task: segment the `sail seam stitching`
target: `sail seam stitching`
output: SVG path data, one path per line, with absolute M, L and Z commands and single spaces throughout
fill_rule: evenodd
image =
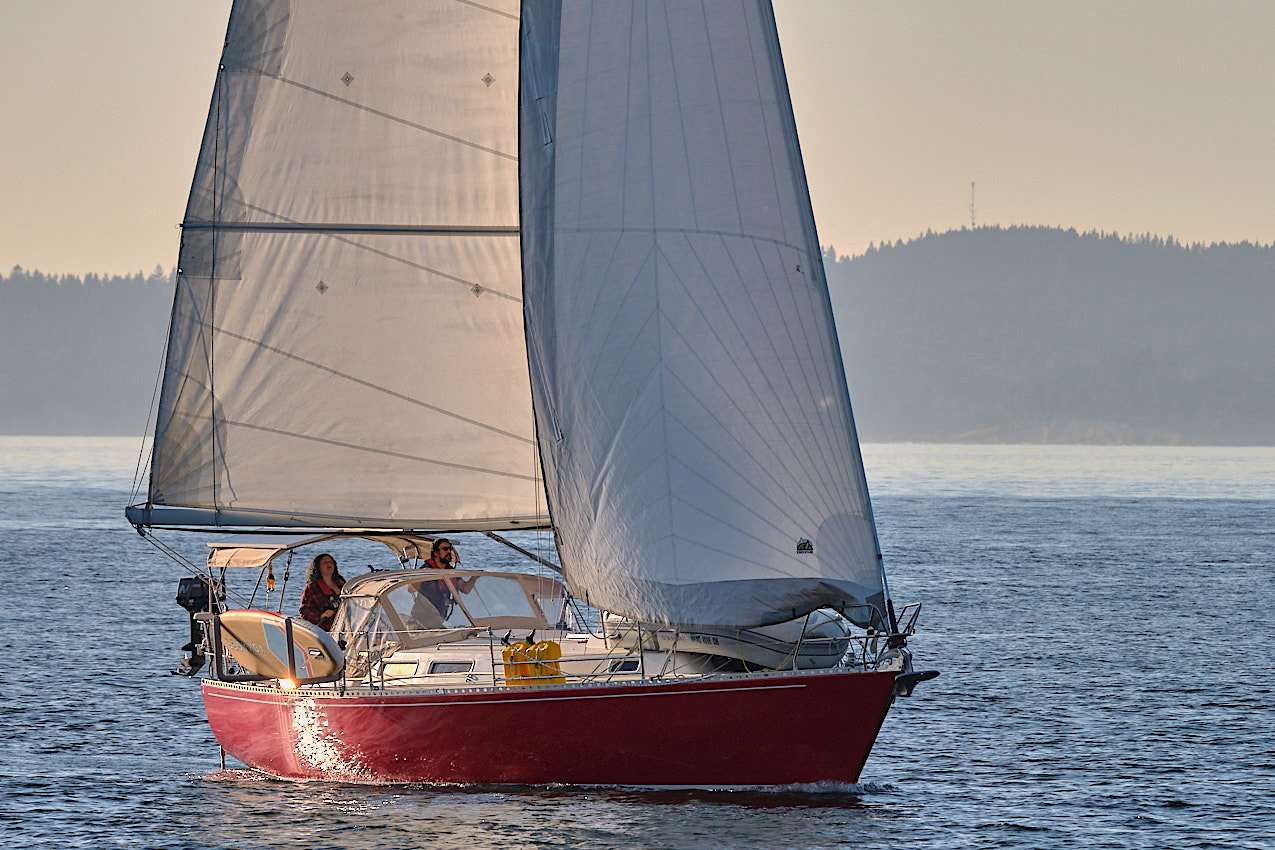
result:
M 798 206 L 799 226 L 806 242 L 798 251 L 811 273 L 809 277 L 797 269 L 811 286 L 804 287 L 803 294 L 819 303 L 810 305 L 822 315 L 830 332 L 829 346 L 820 357 L 811 334 L 803 336 L 813 369 L 807 380 L 808 385 L 811 376 L 824 379 L 840 401 L 844 401 L 844 414 L 850 411 L 849 397 L 834 319 L 831 314 L 816 229 L 787 81 L 781 55 L 782 50 L 769 4 L 758 3 L 759 19 L 763 26 L 762 38 L 779 115 L 779 129 L 784 137 L 792 190 Z M 825 434 L 824 443 L 842 463 L 841 475 L 866 503 L 867 490 L 856 438 L 850 456 L 843 454 L 833 442 L 830 434 Z M 796 308 L 798 287 L 788 287 L 787 292 Z M 775 192 L 779 193 L 779 181 L 776 173 Z M 813 290 L 822 287 L 822 297 Z M 762 83 L 757 79 L 759 96 Z M 840 380 L 836 375 L 839 366 Z
M 682 421 L 670 411 L 669 416 L 687 431 L 689 439 L 694 439 L 713 455 L 719 458 L 726 467 L 736 469 L 747 486 L 751 486 L 762 499 L 770 503 L 774 508 L 779 509 L 779 505 L 772 500 L 764 488 L 758 486 L 754 477 L 743 473 L 713 446 L 699 439 L 696 430 Z M 683 334 L 674 328 L 673 332 L 683 343 L 699 365 L 711 378 L 718 388 L 725 392 L 725 388 L 717 378 L 717 376 L 699 354 L 697 346 Z M 745 456 L 751 456 L 748 446 L 740 442 L 735 431 L 727 426 L 720 416 L 709 407 L 701 402 L 701 406 L 705 413 L 721 426 L 722 433 L 731 437 Z M 801 473 L 809 484 L 818 487 L 820 496 L 831 504 L 838 501 L 832 493 L 821 486 L 823 478 L 802 465 Z M 778 428 L 782 438 L 792 457 L 801 462 L 801 455 L 788 437 L 791 428 Z M 754 434 L 760 434 L 741 408 L 736 400 L 728 395 L 729 403 L 746 423 Z M 699 394 L 676 374 L 668 376 L 683 388 L 693 398 L 698 398 Z M 771 457 L 778 463 L 783 464 L 783 459 L 768 440 L 762 439 L 758 442 L 767 448 Z M 777 491 L 782 491 L 787 485 L 777 479 L 762 465 L 763 472 Z M 754 398 L 761 402 L 761 395 L 753 385 L 745 379 L 744 384 L 753 392 Z M 703 480 L 728 496 L 715 482 L 702 476 Z M 815 523 L 816 518 L 803 511 L 805 521 Z M 716 337 L 715 329 L 711 329 L 712 336 Z M 773 529 L 779 530 L 779 526 L 772 524 Z M 797 517 L 787 516 L 791 521 Z
M 746 287 L 741 286 L 745 296 L 732 303 L 721 290 L 693 241 L 687 239 L 686 248 L 699 265 L 712 293 L 728 318 L 731 328 L 742 337 L 746 335 L 735 314 L 735 306 L 742 310 L 745 306 L 751 309 L 759 324 L 764 324 L 763 312 Z M 754 347 L 750 345 L 746 350 L 756 371 L 762 377 L 760 387 L 748 379 L 737 360 L 731 363 L 758 404 L 762 406 L 766 394 L 778 398 L 778 392 L 767 374 Z M 780 429 L 783 441 L 791 456 L 800 460 L 802 455 L 790 437 L 791 428 Z M 715 383 L 725 392 L 725 388 L 700 356 L 698 348 L 684 338 L 689 351 L 694 353 L 702 368 L 714 378 Z M 789 386 L 796 388 L 773 342 L 765 337 L 771 343 L 770 347 Z M 814 474 L 802 464 L 802 472 L 810 482 L 820 481 L 820 477 Z M 720 339 L 717 326 L 712 326 L 712 336 L 724 350 L 728 347 Z M 742 419 L 749 421 L 735 398 L 727 393 Z M 761 440 L 776 461 L 782 460 L 767 440 Z M 743 280 L 732 256 L 730 268 L 735 272 L 737 282 L 742 284 Z M 819 495 L 829 501 L 835 501 L 831 492 L 820 489 Z M 722 248 L 730 256 L 729 247 L 723 243 Z M 774 481 L 775 487 L 783 487 L 779 481 Z M 760 434 L 754 426 L 752 432 Z M 692 294 L 686 289 L 688 297 Z
M 211 330 L 249 344 L 268 352 L 280 355 L 295 361 L 338 377 L 462 422 L 525 443 L 534 444 L 534 440 L 461 415 L 421 400 L 340 371 L 273 346 L 266 343 L 220 327 L 210 326 Z
M 654 301 L 653 311 L 658 359 L 656 373 L 659 395 L 659 409 L 664 414 L 659 417 L 660 430 L 663 447 L 663 462 L 664 492 L 673 496 L 669 426 L 670 413 L 667 402 L 668 354 L 664 345 L 664 324 L 667 319 L 663 312 L 663 290 L 659 265 L 663 254 L 659 244 L 661 229 L 653 226 L 650 253 Z M 669 561 L 674 577 L 680 583 L 682 575 L 678 550 L 677 520 L 672 509 L 673 505 L 671 497 L 666 504 L 668 528 L 671 552 Z M 646 74 L 647 119 L 651 118 L 655 86 L 651 61 L 652 17 L 649 13 L 645 19 L 644 46 L 647 51 Z M 653 178 L 650 182 L 650 196 L 652 224 L 656 222 L 656 211 L 659 207 L 656 182 Z M 653 164 L 656 160 L 654 132 L 647 132 L 648 162 Z M 667 8 L 664 8 L 663 24 L 666 33 L 671 25 Z M 633 50 L 632 36 L 630 42 L 630 58 Z
M 517 155 L 503 152 L 426 126 L 330 93 L 323 90 L 280 75 L 268 74 L 259 74 L 259 76 L 302 90 L 404 126 L 486 153 L 517 163 Z
M 451 468 L 525 480 L 535 480 L 533 476 L 456 463 L 381 449 L 283 430 L 262 425 L 223 419 L 223 425 L 242 427 L 247 429 L 305 440 L 348 449 L 402 459 L 428 463 Z

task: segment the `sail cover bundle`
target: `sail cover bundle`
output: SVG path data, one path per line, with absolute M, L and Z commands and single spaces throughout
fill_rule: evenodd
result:
M 552 519 L 568 583 L 588 603 L 646 622 L 746 626 L 786 620 L 822 606 L 837 607 L 862 625 L 883 625 L 886 587 L 769 0 L 526 0 L 380 2 L 253 0 L 235 4 L 184 227 L 178 285 L 154 451 L 146 524 L 164 511 L 184 523 L 442 530 L 528 527 Z

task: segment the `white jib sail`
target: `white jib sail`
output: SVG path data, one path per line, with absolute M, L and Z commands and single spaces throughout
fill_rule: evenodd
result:
M 168 513 L 218 524 L 330 525 L 399 528 L 490 528 L 542 521 L 544 510 L 526 364 L 519 258 L 517 175 L 518 5 L 516 1 L 253 0 L 235 3 L 184 224 L 177 290 L 152 464 L 151 504 L 194 509 Z
M 822 606 L 837 606 L 861 624 L 884 625 L 885 584 L 773 18 L 768 0 L 658 0 L 606 3 L 564 0 L 524 5 L 521 165 L 527 330 L 541 450 L 562 563 L 573 590 L 593 604 L 647 622 L 742 626 L 782 621 Z

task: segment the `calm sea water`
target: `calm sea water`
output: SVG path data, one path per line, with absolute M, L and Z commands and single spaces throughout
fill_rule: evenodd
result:
M 122 521 L 138 450 L 130 440 L 0 438 L 0 845 L 19 847 L 758 847 L 1017 847 L 1222 848 L 1275 846 L 1275 714 L 1271 692 L 1275 669 L 1275 449 L 869 446 L 864 450 L 895 600 L 924 602 L 916 657 L 943 675 L 895 705 L 858 786 L 721 792 L 668 792 L 604 789 L 369 786 L 271 781 L 235 767 L 221 771 L 217 746 L 204 722 L 196 682 L 168 675 L 186 638 L 184 612 L 172 601 L 179 572 Z M 198 561 L 205 537 L 168 538 Z M 469 563 L 496 556 L 478 542 L 461 541 Z

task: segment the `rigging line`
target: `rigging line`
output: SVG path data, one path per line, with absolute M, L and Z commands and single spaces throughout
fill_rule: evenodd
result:
M 475 427 L 528 444 L 534 444 L 534 440 L 525 436 L 513 433 L 462 415 L 340 371 L 263 342 L 220 327 L 210 326 L 212 331 L 249 344 L 261 350 L 280 355 L 305 365 L 351 382 Z M 303 436 L 298 433 L 291 436 Z M 233 423 L 243 425 L 248 423 Z M 289 433 L 281 431 L 276 433 Z M 527 476 L 516 476 L 522 478 Z
M 472 0 L 455 0 L 460 4 L 469 6 L 517 21 L 519 20 L 519 16 L 475 2 Z
M 512 549 L 528 558 L 539 565 L 547 568 L 562 575 L 562 568 L 558 565 L 518 545 L 497 533 L 493 531 L 485 531 L 481 533 L 487 537 Z
M 248 601 L 239 593 L 233 591 L 223 582 L 218 582 L 213 577 L 211 569 L 207 567 L 202 568 L 198 567 L 174 548 L 161 541 L 152 534 L 148 534 L 143 537 L 151 545 L 192 575 L 202 579 L 206 574 L 212 585 L 220 585 L 214 589 L 219 590 L 226 599 L 230 599 L 248 608 Z
M 212 190 L 212 209 L 214 219 L 218 219 L 225 207 L 226 185 L 230 178 L 223 157 L 226 153 L 222 151 L 221 116 L 225 107 L 224 88 L 226 73 L 224 64 L 220 64 L 214 93 L 216 121 L 214 136 Z M 216 424 L 216 413 L 215 374 L 217 363 L 214 357 L 215 341 L 210 334 L 203 342 L 207 364 L 209 409 L 211 431 L 208 443 L 208 463 L 199 465 L 212 467 L 211 484 L 213 506 L 220 504 L 221 481 L 215 469 L 219 453 L 219 435 Z M 211 233 L 206 312 L 210 325 L 215 321 L 218 287 L 215 282 L 218 268 L 218 236 L 216 232 Z M 183 385 L 190 376 L 189 368 L 185 368 L 186 375 L 183 379 Z M 223 471 L 228 474 L 230 470 L 223 464 Z M 180 274 L 181 251 L 179 247 L 179 270 Z M 202 340 L 196 339 L 192 345 L 197 345 Z
M 534 477 L 516 473 L 445 461 L 365 446 L 273 428 L 261 425 L 224 419 L 223 425 L 242 427 L 252 430 L 320 443 L 322 444 L 406 460 L 426 463 L 456 469 L 517 479 L 535 481 Z
M 132 486 L 130 493 L 130 502 L 135 502 L 140 492 L 147 441 L 146 436 L 150 429 L 152 415 L 158 419 L 158 411 L 156 407 L 156 400 L 159 393 L 160 382 L 164 372 L 162 357 L 161 365 L 157 373 L 151 399 L 148 408 L 147 418 L 144 426 L 142 438 Z M 167 348 L 167 334 L 165 340 L 165 351 Z M 152 443 L 152 458 L 153 456 L 153 441 Z
M 247 603 L 247 608 L 252 608 L 255 600 L 255 596 L 260 586 L 262 580 L 266 575 L 269 564 L 263 565 L 259 572 L 258 577 Z M 269 605 L 268 596 L 267 594 L 267 606 Z
M 449 134 L 383 111 L 375 109 L 357 102 L 279 75 L 267 74 L 260 74 L 261 77 L 279 82 L 387 120 L 478 151 L 496 156 L 517 163 L 517 155 L 504 152 Z
M 328 237 L 366 252 L 457 283 L 472 291 L 477 287 L 483 293 L 488 293 L 493 296 L 521 304 L 522 300 L 520 294 L 515 296 L 461 277 L 456 276 L 380 249 L 375 248 L 352 239 L 333 233 L 326 233 Z M 270 216 L 280 222 L 295 225 L 303 224 L 270 210 L 245 202 L 240 202 L 243 208 Z M 514 235 L 520 233 L 520 228 L 511 228 L 507 231 L 503 231 L 498 235 Z M 211 227 L 215 231 L 223 226 L 219 223 L 212 223 Z
M 170 310 L 170 323 L 166 330 L 158 369 L 148 410 L 146 422 L 144 427 L 137 465 L 135 469 L 134 479 L 129 502 L 135 502 L 140 490 L 142 474 L 146 445 L 146 437 L 150 430 L 152 415 L 155 419 L 157 427 L 159 423 L 159 411 L 157 407 L 157 400 L 165 370 L 168 347 L 172 332 L 171 309 Z M 175 268 L 173 280 L 174 286 L 174 309 L 178 296 L 176 274 Z M 146 462 L 148 471 L 153 460 L 154 442 L 152 440 L 152 458 Z

